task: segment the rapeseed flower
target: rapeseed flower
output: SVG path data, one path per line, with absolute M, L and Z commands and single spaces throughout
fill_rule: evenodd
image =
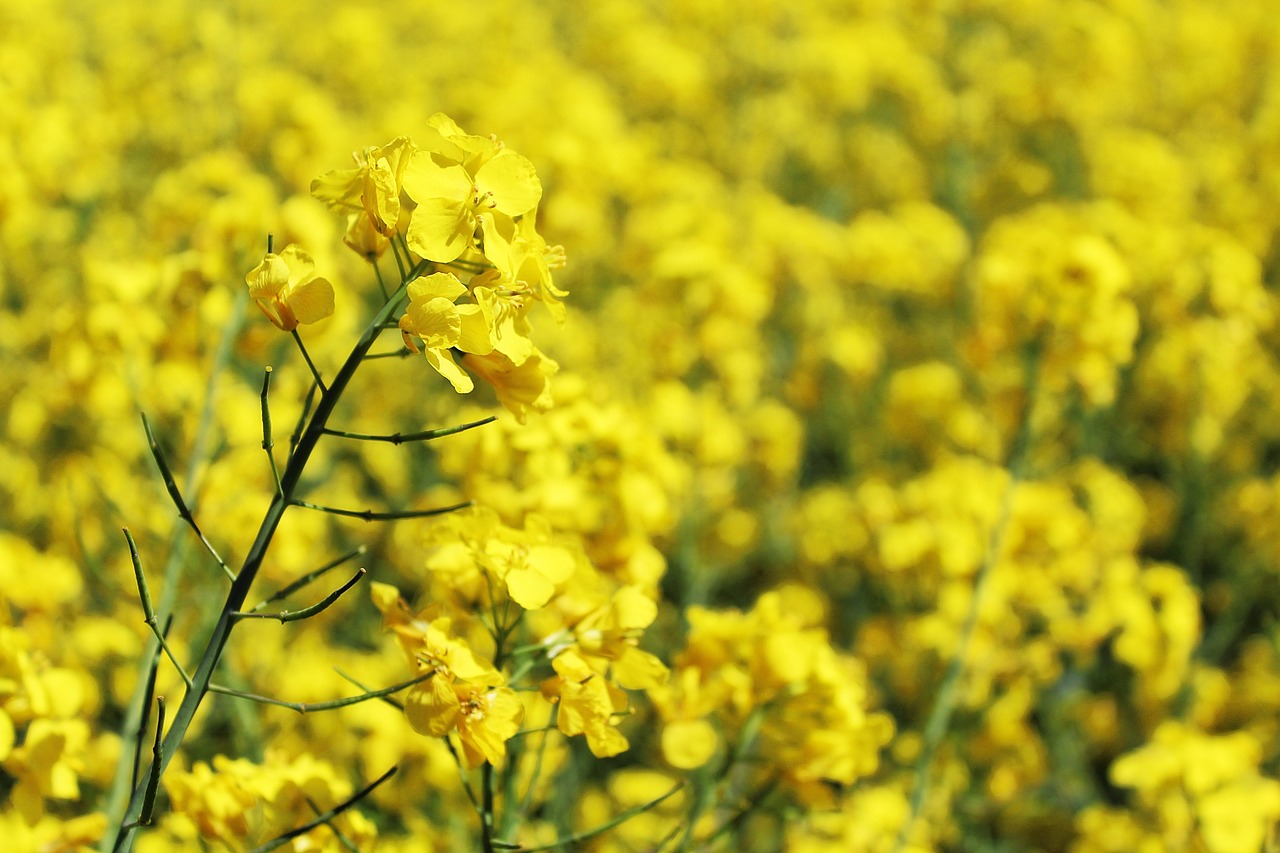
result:
M 273 324 L 285 331 L 294 331 L 298 325 L 315 323 L 330 316 L 334 310 L 334 290 L 329 282 L 316 274 L 314 262 L 309 254 L 295 245 L 289 245 L 280 254 L 268 253 L 260 263 L 246 275 L 250 296 Z

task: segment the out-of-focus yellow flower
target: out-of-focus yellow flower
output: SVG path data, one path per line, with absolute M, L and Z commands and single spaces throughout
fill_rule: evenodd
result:
M 89 728 L 84 720 L 75 719 L 67 720 L 37 719 L 27 728 L 22 746 L 13 749 L 3 763 L 4 770 L 18 780 L 10 794 L 10 799 L 30 824 L 44 813 L 44 799 L 74 800 L 79 797 L 79 774 L 83 767 L 85 751 L 89 740 Z
M 217 755 L 210 764 L 198 761 L 190 770 L 174 769 L 164 779 L 175 816 L 191 821 L 205 839 L 222 842 L 230 849 L 244 849 L 256 841 L 269 839 L 304 823 L 317 812 L 349 796 L 351 788 L 329 764 L 304 753 L 293 757 L 273 748 L 261 763 Z M 332 827 L 318 828 L 294 840 L 293 849 L 300 851 L 338 850 L 333 834 L 336 829 L 365 850 L 377 836 L 376 826 L 354 809 L 340 815 Z
M 276 326 L 285 331 L 294 331 L 299 324 L 311 324 L 329 317 L 334 312 L 334 290 L 329 282 L 316 274 L 311 256 L 295 245 L 289 245 L 280 254 L 268 253 L 260 263 L 245 276 L 251 296 L 266 315 Z
M 575 629 L 578 651 L 585 656 L 609 662 L 611 675 L 623 688 L 640 690 L 656 687 L 665 682 L 668 674 L 666 667 L 653 655 L 638 648 L 640 635 L 657 617 L 657 606 L 651 598 L 634 585 L 618 588 L 607 606 L 584 618 Z

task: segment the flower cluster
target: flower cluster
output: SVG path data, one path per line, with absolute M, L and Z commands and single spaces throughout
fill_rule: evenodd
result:
M 346 245 L 373 262 L 398 239 L 410 261 L 424 260 L 440 271 L 414 278 L 408 285 L 409 305 L 399 324 L 407 347 L 425 354 L 428 363 L 462 393 L 470 392 L 475 384 L 453 359 L 452 351 L 460 352 L 464 365 L 495 387 L 500 401 L 523 422 L 528 411 L 551 406 L 548 379 L 559 367 L 531 343 L 528 314 L 534 303 L 543 303 L 557 319 L 564 320 L 563 292 L 554 283 L 552 271 L 564 265 L 563 248 L 549 247 L 534 227 L 542 188 L 532 163 L 494 139 L 466 134 L 446 115 L 438 113 L 426 120 L 427 132 L 415 141 L 406 137 L 355 154 L 356 168 L 327 172 L 312 183 L 312 195 L 346 218 Z

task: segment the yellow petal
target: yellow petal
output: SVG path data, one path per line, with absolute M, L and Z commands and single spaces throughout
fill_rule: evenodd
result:
M 310 186 L 311 195 L 335 209 L 355 207 L 361 190 L 363 179 L 363 169 L 334 170 L 330 171 L 313 180 Z
M 470 393 L 474 387 L 474 383 L 470 376 L 454 362 L 451 354 L 446 350 L 437 350 L 427 349 L 425 353 L 426 359 L 433 368 L 451 383 L 457 393 Z
M 542 188 L 533 165 L 528 159 L 512 151 L 504 149 L 482 166 L 476 174 L 476 189 L 480 192 L 492 192 L 497 211 L 512 217 L 523 215 L 537 204 L 542 194 Z
M 396 178 L 389 162 L 383 159 L 369 169 L 362 198 L 366 210 L 371 218 L 381 225 L 380 230 L 386 233 L 394 230 L 400 214 L 400 206 L 399 189 L 396 184 Z
M 555 585 L 537 571 L 518 567 L 508 572 L 505 579 L 510 597 L 526 610 L 535 610 L 545 606 L 555 591 Z
M 441 263 L 447 263 L 457 259 L 471 243 L 475 227 L 475 221 L 469 209 L 458 203 L 439 199 L 431 199 L 421 203 L 414 211 L 405 236 L 410 249 L 420 257 Z
M 246 275 L 246 282 L 249 288 L 251 297 L 255 299 L 265 299 L 277 295 L 289 281 L 290 271 L 288 266 L 278 254 L 267 254 L 257 266 Z
M 370 596 L 375 606 L 381 613 L 385 614 L 396 609 L 401 598 L 399 591 L 395 586 L 379 582 L 372 582 L 370 588 Z
M 410 724 L 418 733 L 430 736 L 442 736 L 452 729 L 460 711 L 460 704 L 453 687 L 443 675 L 438 673 L 426 682 L 413 686 L 405 698 L 404 711 Z
M 575 570 L 575 562 L 571 553 L 564 548 L 548 545 L 535 545 L 528 549 L 527 559 L 528 565 L 536 570 L 554 584 L 558 584 L 568 580 Z
M 461 322 L 461 329 L 459 338 L 455 346 L 464 351 L 481 355 L 491 353 L 494 348 L 491 329 L 485 317 L 481 306 L 473 304 L 457 306 Z
M 466 288 L 452 273 L 442 272 L 414 279 L 407 288 L 407 293 L 411 302 L 424 301 L 434 298 L 443 298 L 452 302 L 466 292 Z
M 411 157 L 402 177 L 402 185 L 409 196 L 420 204 L 432 199 L 444 199 L 452 202 L 469 203 L 474 188 L 470 177 L 460 165 L 439 166 L 428 151 L 418 151 Z
M 660 686 L 666 682 L 669 673 L 667 667 L 654 655 L 634 647 L 625 647 L 618 659 L 613 662 L 612 675 L 619 685 L 627 689 L 635 690 L 650 689 Z
M 456 305 L 446 298 L 436 297 L 425 300 L 411 301 L 406 310 L 413 333 L 422 339 L 424 346 L 428 349 L 439 349 L 452 347 L 457 343 L 461 332 L 461 319 Z
M 651 624 L 657 616 L 657 606 L 653 600 L 636 586 L 627 586 L 619 589 L 613 598 L 611 610 L 612 622 L 615 627 L 625 629 L 644 628 Z
M 286 298 L 286 302 L 299 323 L 304 324 L 314 323 L 333 315 L 335 304 L 334 291 L 330 283 L 322 278 L 314 278 L 293 288 Z

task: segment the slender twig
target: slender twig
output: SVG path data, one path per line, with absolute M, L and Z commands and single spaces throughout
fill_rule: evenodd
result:
M 325 434 L 355 440 L 377 442 L 387 442 L 397 445 L 404 443 L 419 441 L 428 441 L 452 435 L 491 423 L 497 420 L 496 416 L 489 416 L 482 419 L 455 426 L 410 433 L 396 433 L 387 435 L 379 434 L 369 434 L 349 432 L 326 428 Z
M 559 703 L 552 706 L 548 727 L 541 730 L 546 732 L 539 745 L 529 783 L 524 797 L 521 802 L 521 812 L 526 814 L 530 811 L 536 787 L 541 772 L 547 745 L 550 739 L 552 731 L 558 730 L 558 719 Z
M 302 714 L 336 709 L 362 703 L 370 700 L 388 697 L 389 695 L 427 680 L 434 675 L 434 670 L 379 690 L 368 691 L 357 696 L 314 703 L 292 702 L 237 690 L 211 682 L 208 687 L 209 692 L 240 698 L 262 704 L 286 708 Z M 399 703 L 393 703 L 400 707 Z
M 481 815 L 481 827 L 482 835 L 481 842 L 482 850 L 486 853 L 494 853 L 494 829 L 495 817 L 494 813 L 495 803 L 494 769 L 492 764 L 486 760 L 481 769 L 483 801 Z
M 453 759 L 458 770 L 464 791 L 478 816 L 483 820 L 483 812 L 479 801 L 466 775 L 464 767 L 456 748 L 447 734 L 442 739 Z
M 277 494 L 281 493 L 281 486 L 279 470 L 275 460 L 273 450 L 274 446 L 272 425 L 268 398 L 272 373 L 272 366 L 265 366 L 263 381 L 260 397 L 261 401 L 261 414 L 263 430 L 262 448 L 266 452 L 273 475 Z
M 402 281 L 407 281 L 411 279 L 406 270 L 406 259 L 401 257 L 400 250 L 400 246 L 394 237 L 390 241 L 393 257 L 396 263 Z
M 167 491 L 176 507 L 181 518 L 189 525 L 230 580 L 235 581 L 235 575 L 202 532 L 187 504 L 183 498 L 162 451 L 159 446 L 147 417 L 144 412 L 141 416 L 149 447 L 159 469 Z
M 331 821 L 325 825 L 334 835 L 342 847 L 352 853 L 361 853 L 350 839 L 336 826 Z M 306 803 L 313 813 L 318 816 L 322 814 L 321 810 L 309 796 L 304 798 Z
M 139 723 L 134 740 L 134 749 L 133 768 L 131 774 L 131 786 L 136 786 L 141 768 L 144 736 L 150 719 L 148 714 L 144 713 L 139 718 Z M 153 700 L 160 659 L 160 647 L 156 646 L 150 655 L 150 666 L 145 683 L 144 702 L 143 707 L 149 709 Z M 167 622 L 165 628 L 166 633 L 172 621 L 171 617 Z
M 319 371 L 312 360 L 296 329 L 292 329 L 290 333 L 313 376 L 315 382 L 319 388 L 322 394 L 327 394 L 328 390 Z
M 138 550 L 130 531 L 126 527 L 123 532 L 127 542 L 133 566 L 141 604 L 144 612 L 144 620 L 168 658 L 179 673 L 188 688 L 192 685 L 191 680 L 167 643 L 164 633 L 159 629 L 156 615 Z
M 263 613 L 252 611 L 237 611 L 232 615 L 241 619 L 276 619 L 283 623 L 309 618 L 322 612 L 338 600 L 341 596 L 358 582 L 367 572 L 365 568 L 360 568 L 352 578 L 340 587 L 315 604 L 295 611 L 282 610 L 276 613 Z
M 372 267 L 381 293 L 385 301 L 390 298 L 376 257 L 371 255 L 369 261 Z
M 319 816 L 314 820 L 281 835 L 266 844 L 253 849 L 250 853 L 268 853 L 286 844 L 293 839 L 305 834 L 321 825 L 328 823 L 367 797 L 375 789 L 391 778 L 398 770 L 398 766 L 393 766 L 378 778 L 362 789 L 330 810 Z
M 165 698 L 158 695 L 155 699 L 156 705 L 156 725 L 152 751 L 153 755 L 153 767 L 148 779 L 143 800 L 143 807 L 140 813 L 139 820 L 143 825 L 149 825 L 153 819 L 154 806 L 159 784 L 161 760 L 163 753 L 163 739 L 165 720 Z
M 142 803 L 138 818 L 127 826 L 132 830 L 141 825 L 150 825 L 153 819 L 155 800 L 157 796 L 162 763 L 165 714 L 165 701 L 163 696 L 157 696 L 155 700 L 156 704 L 156 729 L 153 744 L 153 760 L 143 792 Z
M 367 552 L 366 546 L 361 545 L 328 563 L 297 579 L 251 608 L 249 613 L 256 613 L 273 603 L 283 600 L 294 592 L 348 561 Z
M 471 505 L 470 501 L 444 507 L 424 510 L 411 510 L 384 512 L 376 512 L 372 510 L 350 510 L 319 505 L 295 499 L 289 502 L 291 505 L 345 517 L 357 518 L 367 522 L 406 519 L 436 516 L 463 509 Z
M 318 386 L 313 379 L 294 430 L 291 435 L 290 444 L 290 456 L 292 457 L 302 436 L 305 425 L 313 407 Z
M 733 829 L 757 809 L 759 803 L 769 795 L 779 784 L 779 778 L 776 774 L 771 776 L 758 788 L 747 797 L 742 808 L 721 823 L 705 837 L 700 840 L 699 844 L 704 847 L 713 843 L 717 838 Z
M 366 356 L 365 361 L 394 358 L 407 358 L 414 355 L 413 351 L 403 346 L 399 350 L 373 353 Z

